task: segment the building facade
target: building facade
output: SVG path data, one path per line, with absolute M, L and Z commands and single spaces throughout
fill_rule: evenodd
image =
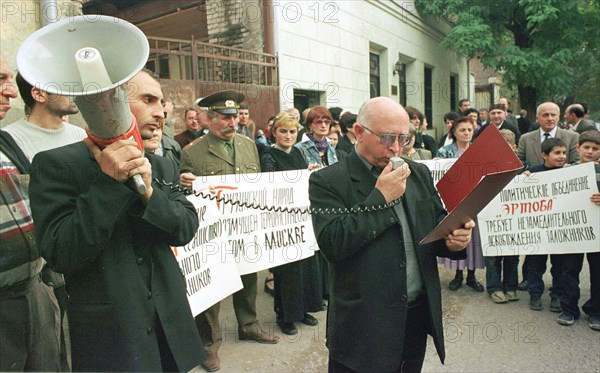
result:
M 258 126 L 264 126 L 267 118 L 281 110 L 296 106 L 300 110 L 318 104 L 330 107 L 337 106 L 356 113 L 361 104 L 370 97 L 388 96 L 402 104 L 416 107 L 427 115 L 431 134 L 437 136 L 443 132 L 442 116 L 447 112 L 455 110 L 458 100 L 475 96 L 468 60 L 457 51 L 439 48 L 439 44 L 452 26 L 447 20 L 423 18 L 418 12 L 413 1 L 353 0 L 327 1 L 219 0 L 127 1 L 105 0 L 58 1 L 2 2 L 2 52 L 13 63 L 18 46 L 32 32 L 42 26 L 43 19 L 52 10 L 46 3 L 57 3 L 58 18 L 81 14 L 101 14 L 119 17 L 135 24 L 149 37 L 151 52 L 147 66 L 160 75 L 167 99 L 174 103 L 178 111 L 182 111 L 198 98 L 220 89 L 239 89 L 245 93 Z M 23 115 L 17 110 L 12 110 L 13 117 Z M 176 130 L 183 130 L 179 122 Z
M 413 1 L 349 1 L 313 2 L 280 1 L 273 7 L 276 35 L 276 51 L 279 57 L 280 99 L 283 108 L 294 106 L 300 108 L 320 104 L 329 107 L 338 106 L 356 113 L 363 101 L 375 96 L 388 96 L 405 105 L 411 105 L 426 113 L 434 134 L 442 135 L 443 127 L 442 118 L 446 112 L 455 110 L 458 99 L 471 97 L 472 86 L 467 59 L 458 52 L 440 48 L 439 43 L 450 30 L 451 24 L 445 20 L 422 18 L 416 9 Z

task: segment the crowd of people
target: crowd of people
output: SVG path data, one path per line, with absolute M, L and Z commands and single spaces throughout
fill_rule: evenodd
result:
M 340 213 L 311 215 L 319 250 L 315 256 L 270 269 L 264 288 L 273 297 L 274 313 L 281 333 L 296 335 L 298 322 L 314 327 L 319 321 L 311 314 L 328 309 L 327 332 L 330 372 L 421 371 L 428 333 L 432 335 L 441 362 L 445 360 L 438 265 L 457 271 L 448 288 L 456 292 L 462 285 L 466 268 L 466 286 L 500 304 L 519 300 L 517 289 L 529 291 L 531 310 L 540 310 L 547 256 L 528 255 L 523 266 L 523 282 L 518 284 L 518 256 L 483 257 L 476 221 L 455 227 L 445 238 L 417 248 L 417 243 L 447 215 L 427 167 L 414 161 L 460 157 L 488 126 L 498 128 L 530 172 L 546 171 L 576 162 L 595 162 L 599 174 L 600 136 L 580 103 L 566 107 L 563 126 L 559 123 L 560 108 L 552 102 L 539 105 L 534 125 L 511 114 L 506 98 L 482 110 L 471 109 L 469 100 L 459 101 L 459 111 L 444 115 L 447 132 L 437 140 L 427 133 L 427 119 L 420 110 L 380 97 L 367 100 L 356 114 L 337 107 L 312 106 L 301 113 L 295 107 L 272 115 L 264 127 L 255 124 L 243 93 L 231 90 L 216 92 L 200 99 L 183 112 L 184 131 L 174 134 L 173 104 L 164 99 L 159 81 L 150 71 L 142 70 L 132 80 L 129 103 L 143 142 L 143 148 L 128 140 L 117 140 L 109 144 L 94 144 L 82 129 L 66 121 L 79 110 L 69 97 L 46 93 L 17 74 L 16 84 L 5 60 L 0 57 L 0 120 L 19 93 L 29 114 L 0 130 L 2 217 L 1 318 L 19 331 L 3 328 L 0 370 L 73 371 L 187 371 L 199 365 L 211 372 L 221 369 L 220 302 L 194 317 L 187 302 L 185 283 L 170 247 L 188 243 L 199 225 L 194 206 L 185 198 L 199 176 L 251 173 L 304 169 L 312 171 L 309 184 L 311 206 Z M 553 283 L 550 310 L 560 312 L 558 323 L 571 326 L 579 316 L 579 277 L 585 254 L 551 255 Z M 261 326 L 256 313 L 257 273 L 242 275 L 243 288 L 232 295 L 239 339 L 268 344 L 279 343 L 279 336 Z M 590 327 L 600 331 L 600 252 L 586 254 L 590 266 L 592 297 L 581 308 L 588 314 Z M 29 338 L 36 325 L 48 325 L 52 338 Z M 135 192 L 131 180 L 136 174 L 142 177 L 146 192 Z M 393 169 L 389 158 L 402 155 L 407 163 Z M 485 285 L 475 275 L 485 268 Z M 600 195 L 593 195 L 591 202 L 600 205 Z M 69 341 L 62 327 L 69 322 Z M 183 187 L 170 189 L 169 182 Z

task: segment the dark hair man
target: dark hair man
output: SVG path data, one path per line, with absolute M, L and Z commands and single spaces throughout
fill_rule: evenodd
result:
M 178 171 L 174 162 L 152 154 L 143 154 L 131 140 L 118 140 L 101 149 L 88 138 L 81 142 L 37 154 L 33 162 L 34 168 L 40 171 L 33 174 L 31 185 L 31 205 L 42 254 L 52 268 L 64 274 L 70 298 L 68 311 L 74 371 L 190 371 L 204 360 L 202 344 L 196 330 L 186 294 L 186 285 L 170 246 L 184 246 L 193 238 L 199 223 L 194 207 L 179 190 L 157 183 L 153 179 L 177 183 Z M 128 101 L 142 137 L 148 139 L 164 118 L 160 83 L 143 70 L 130 80 Z M 141 175 L 146 187 L 146 193 L 141 195 L 134 191 L 130 180 L 135 175 Z
M 199 113 L 193 108 L 189 108 L 184 111 L 184 124 L 187 129 L 174 137 L 175 141 L 177 141 L 182 149 L 191 142 L 202 135 L 202 129 L 197 119 Z
M 457 113 L 459 114 L 459 118 L 460 117 L 464 116 L 464 111 L 470 108 L 471 107 L 471 103 L 469 99 L 460 99 L 458 103 L 458 108 Z

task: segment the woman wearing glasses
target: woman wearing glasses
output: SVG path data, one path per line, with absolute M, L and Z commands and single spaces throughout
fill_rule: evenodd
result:
M 301 142 L 295 145 L 302 153 L 308 164 L 316 163 L 322 167 L 334 164 L 338 161 L 334 148 L 327 136 L 329 132 L 332 121 L 332 117 L 328 109 L 322 106 L 314 106 L 307 115 L 306 124 L 307 132 Z
M 319 321 L 307 312 L 317 312 L 323 309 L 321 278 L 317 256 L 313 256 L 302 260 L 282 265 L 271 269 L 274 275 L 274 307 L 278 325 L 283 333 L 290 335 L 298 334 L 294 322 L 301 322 L 307 325 L 317 325 Z M 275 117 L 271 129 L 272 136 L 275 140 L 274 145 L 261 156 L 261 171 L 266 172 L 305 169 L 311 169 L 319 167 L 315 164 L 308 166 L 299 148 L 294 147 L 300 126 L 297 117 L 287 112 L 282 112 Z
M 448 287 L 451 291 L 455 291 L 462 286 L 463 278 L 463 270 L 467 266 L 467 275 L 466 284 L 477 292 L 483 292 L 484 288 L 482 284 L 476 280 L 475 271 L 478 268 L 483 269 L 485 265 L 481 247 L 481 242 L 478 228 L 477 227 L 472 230 L 472 239 L 466 249 L 467 253 L 467 260 L 451 260 L 447 258 L 439 258 L 438 262 L 443 265 L 447 269 L 452 269 L 456 270 L 455 278 L 450 282 Z M 470 117 L 462 117 L 454 121 L 449 130 L 448 135 L 452 140 L 452 143 L 441 148 L 437 152 L 436 156 L 442 158 L 458 158 L 468 149 L 473 139 L 476 128 L 476 123 L 474 119 Z

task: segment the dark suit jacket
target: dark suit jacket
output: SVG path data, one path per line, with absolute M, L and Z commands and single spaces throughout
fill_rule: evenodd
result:
M 339 139 L 336 149 L 337 150 L 341 150 L 347 153 L 348 155 L 354 148 L 354 146 L 347 136 L 341 136 Z
M 397 215 L 392 207 L 370 212 L 337 213 L 338 209 L 363 209 L 367 207 L 385 205 L 385 197 L 374 187 L 376 179 L 354 151 L 338 163 L 315 172 L 310 176 L 309 193 L 312 209 L 337 209 L 323 213 L 312 213 L 312 219 L 318 245 L 330 264 L 331 291 L 327 327 L 327 345 L 330 351 L 330 358 L 360 372 L 380 372 L 398 369 L 402 355 L 407 306 L 406 257 L 402 244 L 403 238 Z M 430 312 L 431 333 L 441 360 L 445 358 L 441 313 L 441 295 L 436 256 L 448 256 L 456 259 L 465 257 L 465 250 L 457 253 L 448 250 L 443 240 L 419 247 L 417 243 L 437 225 L 446 215 L 427 167 L 406 159 L 412 173 L 407 183 L 407 189 L 403 199 L 420 265 Z
M 519 159 L 523 162 L 527 169 L 531 166 L 539 165 L 544 163 L 541 153 L 541 135 L 539 130 L 535 130 L 524 134 L 518 144 L 518 147 L 516 153 Z M 579 160 L 579 155 L 576 149 L 578 142 L 579 134 L 575 132 L 558 128 L 556 134 L 556 138 L 560 139 L 567 145 L 567 163 L 571 163 Z
M 579 122 L 579 124 L 576 130 L 575 131 L 580 134 L 581 134 L 586 131 L 593 130 L 597 130 L 596 126 L 590 121 L 584 118 Z
M 68 312 L 72 345 L 73 371 L 162 371 L 156 327 L 159 319 L 180 371 L 188 371 L 203 362 L 203 348 L 186 297 L 186 283 L 170 246 L 183 246 L 192 239 L 198 227 L 198 219 L 193 206 L 180 191 L 153 182 L 153 194 L 147 206 L 143 206 L 138 195 L 128 187 L 103 173 L 83 142 L 36 154 L 33 162 L 30 197 L 36 232 L 42 254 L 52 268 L 65 275 L 69 298 Z M 178 173 L 174 162 L 148 153 L 154 178 L 177 183 Z
M 430 151 L 433 155 L 437 149 L 436 147 L 436 143 L 434 138 L 425 133 L 418 133 L 415 140 L 414 148 L 423 148 Z
M 163 152 L 163 157 L 174 161 L 178 168 L 181 154 L 181 148 L 179 144 L 173 139 L 163 135 L 161 140 L 161 144 Z

